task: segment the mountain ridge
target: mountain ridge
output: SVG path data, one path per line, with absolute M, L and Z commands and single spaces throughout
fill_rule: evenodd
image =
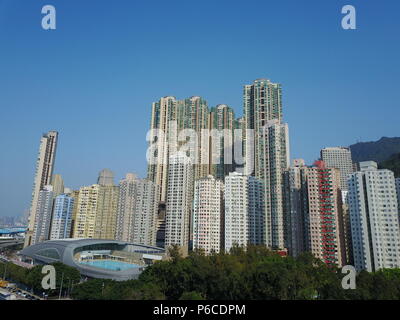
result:
M 394 155 L 400 153 L 400 137 L 383 137 L 376 141 L 363 142 L 359 142 L 349 146 L 352 156 L 353 162 L 370 161 L 374 161 L 378 163 L 384 162 Z

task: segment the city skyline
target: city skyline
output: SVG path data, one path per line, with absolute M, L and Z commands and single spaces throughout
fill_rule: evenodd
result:
M 90 172 L 93 173 L 93 179 L 82 184 L 74 183 L 64 186 L 74 190 L 78 190 L 84 185 L 95 184 L 98 179 L 98 173 L 103 170 L 112 170 L 114 173 L 115 171 L 112 166 L 106 166 L 103 168 L 91 168 Z M 115 177 L 118 181 L 124 178 L 127 173 L 132 172 L 140 178 L 144 179 L 148 177 L 148 171 L 146 159 L 145 155 L 144 157 L 145 168 L 140 170 L 135 170 L 133 167 L 132 170 L 127 169 L 127 171 L 119 171 L 119 175 Z M 333 145 L 331 146 L 325 145 L 320 150 L 316 150 L 314 158 L 310 157 L 306 163 L 308 165 L 312 165 L 316 160 L 321 159 L 321 154 L 322 150 L 332 148 L 332 149 L 339 148 L 346 148 L 349 146 Z M 3 214 L 0 211 L 0 216 L 8 217 L 12 217 L 27 216 L 29 209 L 29 205 L 21 212 L 19 211 L 14 214 Z M 54 166 L 53 178 L 62 177 L 64 176 L 60 174 L 64 170 L 57 170 L 57 161 Z M 211 112 L 222 103 L 214 106 L 213 105 L 209 106 L 210 112 Z M 48 132 L 57 132 L 59 140 L 60 130 L 51 130 Z M 290 161 L 297 159 L 290 154 Z M 148 144 L 144 150 L 144 155 L 149 147 Z M 240 114 L 237 119 L 239 120 L 244 114 Z M 291 143 L 290 148 L 290 152 L 292 152 L 293 147 Z M 366 141 L 357 141 L 353 143 L 360 142 L 368 142 Z M 308 158 L 306 157 L 300 155 L 301 158 Z M 58 162 L 60 161 L 59 156 L 57 156 Z M 43 133 L 44 136 L 48 133 Z M 63 147 L 61 145 L 60 149 Z
M 51 35 L 40 29 L 40 5 L 18 1 L 4 1 L 0 4 L 8 16 L 0 15 L 0 26 L 9 25 L 24 10 L 23 18 L 11 38 L 6 27 L 0 29 L 0 36 L 7 44 L 2 52 L 4 64 L 0 84 L 5 89 L 0 101 L 2 107 L 1 146 L 3 150 L 0 191 L 5 200 L 0 203 L 0 216 L 19 216 L 28 208 L 35 168 L 33 164 L 37 155 L 37 141 L 43 131 L 56 130 L 60 133 L 59 151 L 54 172 L 63 176 L 66 187 L 76 188 L 96 182 L 97 173 L 103 168 L 111 168 L 119 180 L 128 172 L 133 172 L 144 178 L 146 174 L 146 141 L 151 103 L 166 95 L 173 95 L 180 99 L 196 95 L 206 99 L 210 108 L 223 103 L 233 108 L 237 117 L 242 115 L 242 87 L 258 78 L 268 78 L 283 85 L 284 121 L 290 124 L 291 158 L 304 158 L 309 165 L 319 157 L 319 151 L 324 147 L 349 145 L 359 140 L 365 141 L 376 140 L 383 136 L 398 136 L 397 122 L 399 94 L 395 87 L 399 66 L 397 58 L 399 51 L 396 16 L 400 4 L 386 2 L 382 6 L 355 0 L 359 15 L 359 28 L 353 32 L 340 29 L 340 9 L 345 2 L 298 4 L 284 2 L 267 5 L 255 0 L 248 8 L 234 2 L 225 14 L 226 3 L 176 4 L 154 13 L 147 4 L 133 4 L 123 1 L 116 7 L 106 1 L 97 5 L 79 4 L 80 10 L 74 10 L 78 2 L 63 3 L 54 0 L 59 16 L 58 29 Z M 190 9 L 197 18 L 208 12 L 212 24 L 203 26 L 190 25 L 181 29 L 179 24 L 191 22 L 188 17 L 172 21 L 170 26 L 161 32 L 161 22 L 155 22 L 161 11 L 177 15 Z M 256 27 L 275 29 L 274 36 L 269 31 L 263 43 L 247 32 Z M 264 20 L 261 13 L 254 12 L 254 7 L 282 13 Z M 392 116 L 378 122 L 374 111 L 377 106 Z M 113 54 L 120 55 L 121 63 L 109 58 Z M 385 105 L 381 105 L 380 90 L 385 93 Z M 90 23 L 83 16 L 92 11 Z M 79 31 L 82 37 L 71 37 Z M 241 19 L 241 25 L 235 23 L 234 19 Z M 385 21 L 377 18 L 381 12 Z M 123 25 L 113 25 L 117 20 Z

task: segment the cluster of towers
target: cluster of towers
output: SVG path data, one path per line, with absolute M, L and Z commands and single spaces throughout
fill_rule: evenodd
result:
M 26 246 L 49 239 L 69 238 L 91 238 L 114 239 L 144 244 L 168 247 L 177 244 L 185 255 L 190 250 L 200 249 L 207 253 L 228 251 L 234 246 L 263 245 L 279 252 L 296 256 L 307 250 L 330 265 L 354 264 L 357 269 L 375 270 L 384 267 L 400 266 L 400 244 L 398 199 L 400 184 L 389 170 L 378 170 L 375 163 L 353 164 L 350 149 L 341 147 L 321 149 L 321 158 L 309 167 L 300 158 L 290 162 L 288 124 L 283 122 L 281 85 L 266 79 L 258 79 L 243 88 L 243 116 L 237 119 L 232 108 L 222 103 L 210 109 L 205 100 L 198 96 L 182 100 L 167 96 L 152 104 L 150 130 L 147 135 L 149 146 L 147 152 L 148 170 L 146 179 L 139 179 L 135 174 L 129 174 L 115 186 L 113 173 L 106 169 L 102 171 L 96 184 L 73 191 L 63 187 L 61 176 L 52 175 L 58 134 L 53 131 L 43 135 L 37 165 Z

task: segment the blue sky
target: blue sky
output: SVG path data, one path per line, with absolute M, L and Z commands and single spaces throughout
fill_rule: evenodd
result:
M 29 205 L 39 140 L 42 133 L 54 129 L 60 131 L 60 137 L 55 172 L 63 175 L 66 185 L 74 188 L 95 183 L 99 171 L 106 167 L 112 169 L 119 180 L 129 171 L 145 177 L 146 165 L 146 134 L 150 122 L 151 103 L 166 95 L 182 98 L 199 95 L 205 98 L 211 106 L 221 103 L 232 105 L 238 115 L 242 115 L 242 86 L 262 77 L 282 83 L 285 121 L 289 122 L 292 158 L 303 157 L 309 164 L 318 157 L 320 148 L 327 146 L 349 145 L 359 140 L 366 141 L 378 139 L 383 136 L 399 136 L 400 18 L 400 2 L 396 0 L 367 1 L 363 0 L 287 0 L 271 1 L 179 0 L 147 1 L 125 0 L 80 1 L 76 0 L 0 0 L 0 215 L 20 215 Z M 47 32 L 41 28 L 41 7 L 47 4 L 55 5 L 57 12 L 57 30 Z M 357 8 L 357 30 L 342 30 L 341 25 L 341 7 L 350 3 Z

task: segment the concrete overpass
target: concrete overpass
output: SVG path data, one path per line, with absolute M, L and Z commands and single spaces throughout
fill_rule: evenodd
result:
M 0 236 L 0 248 L 11 247 L 19 245 L 24 244 L 24 239 L 22 238 L 2 238 Z

